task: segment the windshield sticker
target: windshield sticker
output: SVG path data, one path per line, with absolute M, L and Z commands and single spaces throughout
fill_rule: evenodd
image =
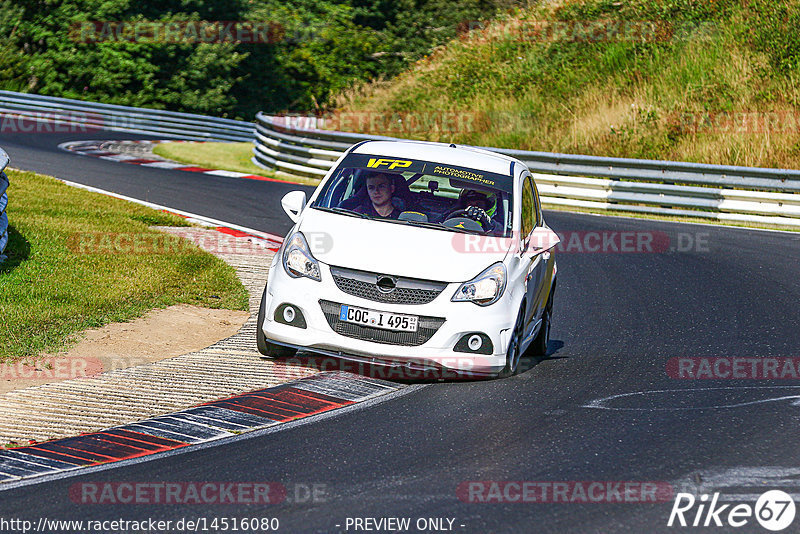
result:
M 495 186 L 495 181 L 486 178 L 481 174 L 466 170 L 455 169 L 450 167 L 436 166 L 433 171 L 434 174 L 440 174 L 446 176 L 454 177 L 459 179 L 478 182 L 490 186 Z
M 391 170 L 397 168 L 408 168 L 412 165 L 413 161 L 403 160 L 388 159 L 378 158 L 370 158 L 367 164 L 367 168 L 378 168 L 384 166 Z
M 378 171 L 403 174 L 407 173 L 426 174 L 432 177 L 445 177 L 464 182 L 463 187 L 473 184 L 503 190 L 509 192 L 513 190 L 513 181 L 511 175 L 507 175 L 453 165 L 448 165 L 436 162 L 402 159 L 365 154 L 349 153 L 340 164 L 338 168 L 353 168 L 370 169 Z

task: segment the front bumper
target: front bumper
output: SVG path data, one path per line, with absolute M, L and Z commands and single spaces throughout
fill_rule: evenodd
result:
M 432 302 L 417 305 L 381 303 L 344 293 L 334 283 L 328 266 L 320 263 L 322 281 L 318 282 L 307 278 L 291 278 L 278 260 L 271 267 L 266 296 L 266 309 L 263 331 L 267 339 L 276 343 L 365 364 L 407 369 L 415 372 L 436 374 L 436 370 L 462 375 L 481 377 L 498 373 L 505 365 L 505 353 L 516 316 L 512 292 L 508 290 L 499 301 L 485 308 L 469 302 L 449 301 L 461 283 L 450 283 Z M 349 337 L 334 331 L 324 313 L 321 300 L 364 308 L 402 314 L 440 318 L 445 320 L 424 343 L 416 346 L 382 343 Z M 476 354 L 453 351 L 456 345 L 466 334 L 483 333 L 490 339 L 493 347 L 492 354 Z M 297 328 L 274 320 L 276 308 L 288 303 L 297 308 L 305 318 L 306 328 Z

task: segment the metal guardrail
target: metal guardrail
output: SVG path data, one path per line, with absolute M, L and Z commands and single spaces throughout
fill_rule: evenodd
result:
M 714 165 L 680 162 L 601 157 L 515 150 L 484 147 L 490 150 L 518 158 L 526 164 L 533 173 L 544 205 L 697 217 L 728 221 L 795 226 L 800 226 L 800 171 L 793 170 Z M 317 128 L 322 123 L 314 118 L 294 117 L 273 117 L 257 113 L 252 163 L 285 175 L 322 178 L 348 146 L 364 140 L 387 140 L 396 138 L 322 130 Z
M 8 198 L 7 189 L 9 185 L 9 181 L 4 171 L 10 160 L 8 156 L 4 150 L 0 149 L 0 263 L 5 259 L 3 253 L 7 245 L 9 239 L 8 228 L 8 219 L 6 211 L 8 203 Z
M 71 133 L 90 132 L 96 130 L 119 131 L 155 135 L 166 138 L 196 141 L 228 141 L 241 142 L 253 140 L 254 125 L 249 122 L 185 113 L 115 105 L 8 91 L 0 91 L 0 116 L 4 121 L 4 132 L 12 132 L 16 129 L 24 133 L 53 132 L 61 128 Z

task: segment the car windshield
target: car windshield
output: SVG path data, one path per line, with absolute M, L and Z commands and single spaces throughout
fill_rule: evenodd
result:
M 511 176 L 432 162 L 398 160 L 352 154 L 344 160 L 325 184 L 311 207 L 343 214 L 395 223 L 423 226 L 445 231 L 471 233 L 507 237 L 512 233 L 512 209 Z

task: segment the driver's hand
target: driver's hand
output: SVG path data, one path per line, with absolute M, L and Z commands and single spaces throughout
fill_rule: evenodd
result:
M 491 220 L 487 213 L 482 209 L 476 206 L 471 206 L 467 208 L 465 215 L 469 218 L 476 221 L 481 224 L 484 229 L 488 229 L 491 224 Z

